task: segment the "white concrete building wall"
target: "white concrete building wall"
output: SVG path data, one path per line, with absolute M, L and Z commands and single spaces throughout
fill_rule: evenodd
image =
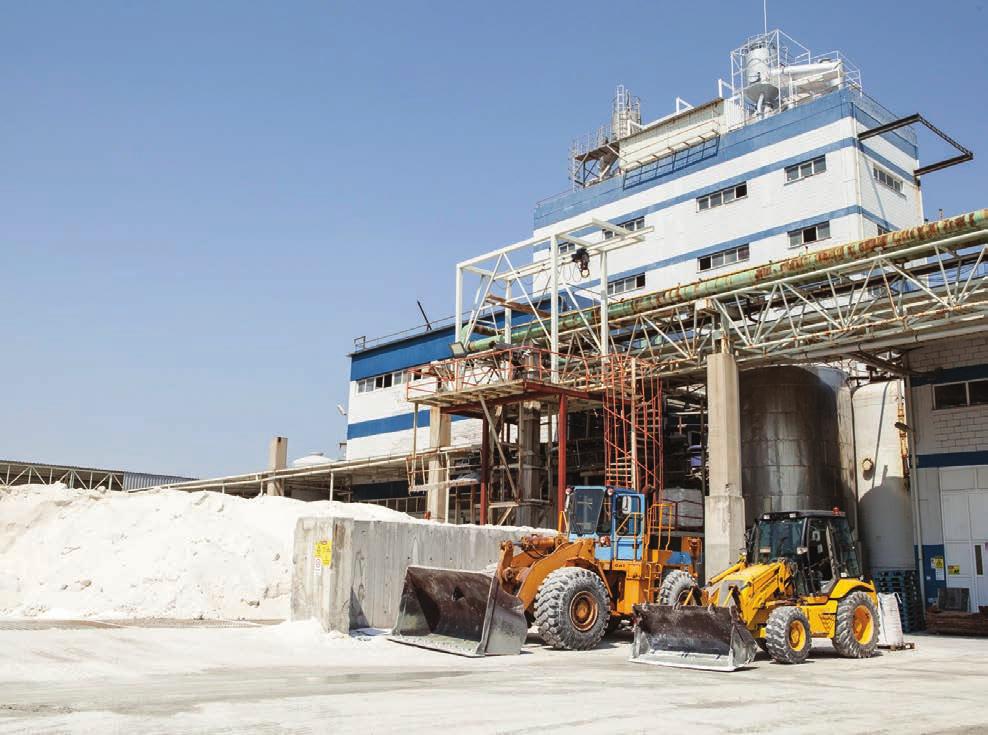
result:
M 988 451 L 988 406 L 983 405 L 935 410 L 933 397 L 934 383 L 913 387 L 913 419 L 916 424 L 916 454 L 925 455 L 972 451 Z M 912 370 L 928 372 L 950 368 L 985 366 L 988 373 L 988 335 L 977 335 L 958 339 L 931 342 L 909 354 L 909 365 Z M 962 379 L 959 377 L 951 378 L 947 373 L 940 382 L 945 383 Z
M 802 252 L 877 234 L 876 218 L 898 229 L 920 223 L 918 188 L 907 182 L 901 195 L 874 181 L 871 171 L 876 162 L 847 142 L 861 125 L 847 117 L 710 167 L 666 182 L 536 230 L 535 237 L 576 226 L 590 216 L 619 223 L 643 215 L 646 227 L 653 228 L 642 244 L 610 253 L 608 267 L 610 281 L 645 270 L 647 285 L 636 294 L 691 282 L 702 276 L 744 267 L 736 264 L 699 271 L 699 256 L 747 243 L 750 254 L 748 264 L 770 262 Z M 780 161 L 803 160 L 826 148 L 826 172 L 787 183 L 784 169 L 777 166 Z M 696 196 L 745 181 L 747 196 L 720 207 L 699 211 Z M 789 248 L 788 230 L 826 220 L 830 222 L 830 237 L 797 249 Z M 913 170 L 917 164 L 898 148 L 880 139 L 868 140 L 900 166 Z M 590 277 L 577 285 L 593 289 L 599 282 L 597 263 L 592 262 Z M 537 258 L 548 258 L 548 249 L 539 252 Z M 575 272 L 563 275 L 577 281 Z
M 916 461 L 914 484 L 917 500 L 923 559 L 922 569 L 928 601 L 934 601 L 939 587 L 964 587 L 970 590 L 971 609 L 988 603 L 988 574 L 978 574 L 974 546 L 981 546 L 983 573 L 988 565 L 988 404 L 936 409 L 934 405 L 934 387 L 938 385 L 988 378 L 988 334 L 964 337 L 927 343 L 909 353 L 909 368 L 921 374 L 912 379 L 910 415 Z

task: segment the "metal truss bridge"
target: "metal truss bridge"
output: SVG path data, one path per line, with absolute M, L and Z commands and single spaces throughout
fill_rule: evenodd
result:
M 459 265 L 457 270 L 458 304 L 462 304 L 464 275 L 475 274 L 482 281 L 470 314 L 459 326 L 458 352 L 469 354 L 508 344 L 544 345 L 561 360 L 572 355 L 632 354 L 650 357 L 667 377 L 701 372 L 710 353 L 730 350 L 741 365 L 818 361 L 848 356 L 867 362 L 880 359 L 869 353 L 883 353 L 923 341 L 988 330 L 988 209 L 816 251 L 620 301 L 607 297 L 606 253 L 639 242 L 647 230 L 631 231 L 595 220 L 549 237 L 549 249 L 518 270 L 509 261 L 515 245 Z M 575 263 L 585 278 L 591 261 L 597 261 L 599 280 L 593 293 L 566 280 Z M 574 234 L 593 226 L 613 235 L 593 244 Z M 528 241 L 520 246 L 536 247 L 539 241 Z M 521 324 L 512 314 L 526 314 Z

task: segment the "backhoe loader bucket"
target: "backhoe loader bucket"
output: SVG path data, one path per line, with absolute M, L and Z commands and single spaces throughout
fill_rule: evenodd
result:
M 731 671 L 749 664 L 757 654 L 757 645 L 748 630 L 739 619 L 734 607 L 706 607 L 687 605 L 670 606 L 646 604 L 633 607 L 636 614 L 631 658 L 632 662 L 678 667 Z
M 389 638 L 394 641 L 470 657 L 490 655 L 519 654 L 528 631 L 523 602 L 502 588 L 496 576 L 482 572 L 410 566 L 407 570 L 396 623 Z

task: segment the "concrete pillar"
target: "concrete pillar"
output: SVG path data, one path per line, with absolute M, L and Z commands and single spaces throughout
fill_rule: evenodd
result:
M 536 504 L 543 479 L 544 467 L 541 461 L 541 420 L 540 403 L 532 401 L 519 404 L 518 423 L 518 455 L 519 471 L 517 476 L 520 504 L 516 511 L 514 524 L 523 526 L 536 525 L 544 522 L 545 508 Z
M 707 357 L 708 444 L 709 494 L 705 503 L 704 573 L 707 579 L 735 563 L 744 544 L 745 524 L 744 501 L 742 496 L 739 386 L 738 369 L 734 357 L 728 353 L 718 353 Z
M 268 470 L 274 470 L 283 469 L 287 467 L 287 438 L 276 436 L 271 439 L 269 446 L 269 453 Z M 266 495 L 284 496 L 284 485 L 282 480 L 272 480 L 267 483 L 266 490 Z
M 446 486 L 442 483 L 446 479 L 441 460 L 437 450 L 451 444 L 451 416 L 442 413 L 439 407 L 430 407 L 429 440 L 429 449 L 434 452 L 428 467 L 428 485 L 426 509 L 432 519 L 446 521 Z

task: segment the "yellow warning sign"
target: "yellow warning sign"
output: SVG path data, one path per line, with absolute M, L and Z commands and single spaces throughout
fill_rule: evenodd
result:
M 323 566 L 330 566 L 332 559 L 332 540 L 323 540 L 315 543 L 314 547 L 315 557 L 322 562 Z
M 950 564 L 952 565 L 948 565 L 948 575 L 961 575 L 961 570 L 960 565 L 956 565 Z

